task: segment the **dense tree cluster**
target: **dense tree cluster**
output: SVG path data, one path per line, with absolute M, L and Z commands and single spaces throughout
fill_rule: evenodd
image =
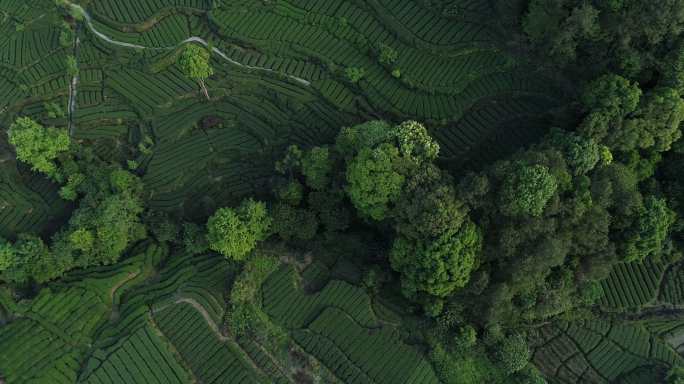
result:
M 610 68 L 624 75 L 634 76 L 646 69 L 659 67 L 661 51 L 675 46 L 684 28 L 684 3 L 680 0 L 666 0 L 660 1 L 640 0 L 620 1 L 542 0 L 530 0 L 526 14 L 523 20 L 523 30 L 539 51 L 551 56 L 559 64 L 567 67 L 582 62 L 582 68 L 588 73 L 596 73 Z
M 571 102 L 536 141 L 512 154 L 474 169 L 448 169 L 440 159 L 440 147 L 425 126 L 412 120 L 401 123 L 377 120 L 342 128 L 333 142 L 306 147 L 288 146 L 275 166 L 276 174 L 269 181 L 270 201 L 226 201 L 203 223 L 183 222 L 183 218 L 147 209 L 139 164 L 130 160 L 126 166 L 99 158 L 90 148 L 71 140 L 66 130 L 44 126 L 27 117 L 19 117 L 6 133 L 18 159 L 60 185 L 59 196 L 74 204 L 70 219 L 48 238 L 26 232 L 0 242 L 0 280 L 11 283 L 44 282 L 60 277 L 71 269 L 115 263 L 135 244 L 144 238 L 171 245 L 190 254 L 216 252 L 241 269 L 230 292 L 227 324 L 236 335 L 259 335 L 262 341 L 283 336 L 261 309 L 259 287 L 281 262 L 275 256 L 260 253 L 259 244 L 271 240 L 302 250 L 355 237 L 374 240 L 373 258 L 362 259 L 358 281 L 372 295 L 381 295 L 383 285 L 412 311 L 424 315 L 421 331 L 430 348 L 430 356 L 441 379 L 448 383 L 545 383 L 539 372 L 530 364 L 531 351 L 526 332 L 561 316 L 567 320 L 588 312 L 602 295 L 600 283 L 617 264 L 681 259 L 684 236 L 684 145 L 681 128 L 684 118 L 684 0 L 611 0 L 607 1 L 529 0 L 518 24 L 532 52 L 551 57 L 544 69 L 576 83 Z M 178 66 L 188 78 L 198 82 L 209 100 L 205 81 L 213 75 L 210 47 L 187 43 L 177 52 Z M 370 53 L 384 68 L 398 72 L 399 52 L 383 43 L 370 47 Z M 367 70 L 359 67 L 346 67 L 347 80 L 362 89 Z M 454 16 L 461 10 L 450 1 L 425 1 L 442 14 Z M 155 140 L 145 135 L 137 148 L 142 155 L 151 155 Z M 665 379 L 671 383 L 682 383 L 684 375 L 676 366 Z M 67 24 L 60 39 L 65 47 L 74 34 Z M 48 114 L 63 115 L 59 105 L 50 106 Z M 69 67 L 75 76 L 78 62 L 69 56 Z
M 0 271 L 3 280 L 17 282 L 32 280 L 41 282 L 53 279 L 74 268 L 115 263 L 131 244 L 147 236 L 146 229 L 141 220 L 143 209 L 143 187 L 140 178 L 116 165 L 104 162 L 89 149 L 70 142 L 67 133 L 50 127 L 46 128 L 29 118 L 19 118 L 9 131 L 10 141 L 15 147 L 18 159 L 31 165 L 34 170 L 41 172 L 62 184 L 60 195 L 66 200 L 79 202 L 67 224 L 53 236 L 48 246 L 40 237 L 30 234 L 20 234 L 14 243 L 2 240 L 2 260 Z
M 55 163 L 55 159 L 62 153 L 69 151 L 70 147 L 70 139 L 66 131 L 51 127 L 45 128 L 33 120 L 27 117 L 17 119 L 11 126 L 8 132 L 9 141 L 16 149 L 16 153 L 17 159 L 30 165 L 34 171 L 45 173 L 49 177 L 53 179 L 58 180 L 62 178 Z
M 466 204 L 457 198 L 454 182 L 449 175 L 434 164 L 440 148 L 421 124 L 411 121 L 394 126 L 382 121 L 373 121 L 342 129 L 333 146 L 303 150 L 295 146 L 290 147 L 276 167 L 282 177 L 276 181 L 275 194 L 278 200 L 272 208 L 275 232 L 284 240 L 309 240 L 321 229 L 330 234 L 346 228 L 353 212 L 368 225 L 379 227 L 388 226 L 395 230 L 389 260 L 393 268 L 401 274 L 402 290 L 406 296 L 421 303 L 432 313 L 440 313 L 442 299 L 468 283 L 471 272 L 477 267 L 482 238 L 481 230 L 469 219 Z

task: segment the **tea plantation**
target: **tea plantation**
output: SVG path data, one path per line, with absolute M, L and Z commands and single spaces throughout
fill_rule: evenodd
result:
M 483 0 L 0 0 L 0 383 L 165 383 L 610 384 L 682 384 L 684 379 L 684 145 L 681 129 L 684 116 L 684 1 Z

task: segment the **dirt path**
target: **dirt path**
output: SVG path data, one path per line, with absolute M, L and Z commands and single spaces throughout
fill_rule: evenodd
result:
M 230 337 L 223 335 L 220 331 L 217 324 L 214 321 L 203 306 L 193 299 L 189 298 L 179 298 L 173 303 L 175 304 L 186 303 L 190 305 L 200 313 L 204 318 L 206 322 L 219 340 L 223 342 L 229 341 L 233 341 Z
M 80 79 L 80 75 L 78 72 L 72 79 L 69 85 L 69 93 L 67 110 L 67 114 L 68 132 L 70 137 L 73 137 L 75 125 L 74 122 L 74 117 L 76 108 L 77 100 L 77 87 Z M 74 45 L 74 56 L 78 61 L 78 52 L 80 43 L 80 39 L 78 36 L 78 32 L 77 30 Z
M 89 29 L 99 38 L 111 44 L 127 48 L 137 49 L 164 50 L 170 50 L 187 43 L 193 42 L 198 43 L 206 47 L 210 46 L 203 38 L 196 36 L 191 36 L 175 45 L 166 47 L 151 47 L 118 41 L 97 30 L 94 25 L 90 14 L 79 5 L 67 2 L 67 4 L 78 13 L 83 15 Z M 272 69 L 263 67 L 247 65 L 239 62 L 233 59 L 216 47 L 212 47 L 212 51 L 219 56 L 230 63 L 243 68 L 273 73 L 278 73 Z M 305 86 L 310 86 L 311 84 L 308 80 L 295 76 L 285 74 L 286 77 L 299 83 Z

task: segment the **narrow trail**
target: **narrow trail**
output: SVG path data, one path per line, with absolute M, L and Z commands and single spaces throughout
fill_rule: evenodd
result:
M 157 309 L 154 312 L 160 311 L 172 305 L 180 304 L 184 303 L 190 305 L 202 315 L 207 324 L 219 341 L 223 343 L 229 343 L 237 349 L 242 356 L 243 360 L 253 368 L 257 372 L 263 372 L 262 370 L 241 347 L 233 338 L 223 335 L 219 329 L 218 326 L 203 306 L 195 300 L 191 298 L 181 297 L 174 301 L 174 302 Z
M 67 111 L 67 119 L 68 133 L 70 137 L 73 137 L 75 126 L 74 122 L 75 118 L 74 117 L 76 108 L 77 100 L 77 89 L 80 78 L 80 73 L 77 73 L 72 79 L 69 85 L 69 93 Z M 78 60 L 78 51 L 80 43 L 80 39 L 78 36 L 78 29 L 76 35 L 74 46 L 74 57 Z
M 209 44 L 202 38 L 198 36 L 191 36 L 175 45 L 166 47 L 151 47 L 119 41 L 112 38 L 97 30 L 94 25 L 91 15 L 78 4 L 68 3 L 68 5 L 78 13 L 82 14 L 85 18 L 86 24 L 91 31 L 99 38 L 111 44 L 127 48 L 138 49 L 161 50 L 171 50 L 187 43 L 198 43 L 209 48 Z M 212 51 L 223 59 L 234 65 L 247 69 L 267 72 L 275 74 L 280 73 L 270 68 L 254 66 L 241 63 L 233 59 L 216 47 L 212 47 Z M 284 76 L 305 86 L 311 86 L 310 81 L 293 75 L 284 74 Z
M 173 303 L 176 304 L 185 303 L 190 305 L 196 310 L 204 317 L 205 321 L 215 335 L 220 341 L 224 342 L 229 341 L 234 341 L 230 337 L 223 335 L 220 331 L 217 325 L 203 306 L 193 299 L 187 298 L 179 298 Z

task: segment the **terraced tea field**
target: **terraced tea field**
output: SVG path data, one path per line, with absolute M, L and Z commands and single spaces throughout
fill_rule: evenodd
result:
M 0 90 L 5 89 L 0 104 L 0 125 L 6 127 L 18 115 L 29 115 L 47 124 L 69 127 L 74 139 L 103 142 L 109 156 L 131 156 L 130 150 L 145 142 L 145 154 L 134 151 L 147 187 L 152 189 L 151 206 L 172 211 L 196 212 L 195 194 L 202 191 L 205 206 L 259 191 L 273 157 L 285 144 L 296 143 L 307 145 L 329 142 L 339 127 L 377 116 L 396 121 L 411 118 L 428 122 L 434 134 L 439 138 L 444 159 L 459 165 L 475 156 L 497 157 L 536 137 L 540 131 L 520 131 L 514 122 L 522 117 L 541 116 L 546 108 L 561 103 L 560 92 L 505 49 L 505 33 L 493 20 L 489 1 L 463 1 L 453 5 L 459 16 L 438 15 L 414 1 L 283 1 L 260 3 L 249 1 L 130 1 L 103 1 L 81 2 L 85 17 L 72 41 L 60 44 L 61 25 L 53 1 L 34 0 L 17 5 L 16 1 L 2 0 L 0 10 L 6 18 L 0 40 Z M 207 82 L 211 100 L 200 100 L 197 86 L 181 74 L 174 62 L 182 42 L 212 42 L 215 73 Z M 39 200 L 14 191 L 1 212 L 0 233 L 23 226 L 46 225 L 50 218 L 60 214 L 60 206 L 41 207 Z M 80 69 L 73 88 L 66 71 L 66 56 L 74 56 Z M 60 117 L 49 117 L 45 107 L 48 102 L 58 103 L 67 113 Z M 30 223 L 17 223 L 16 215 L 34 206 Z M 362 78 L 352 81 L 346 71 L 359 70 Z M 394 52 L 384 59 L 381 51 Z
M 578 97 L 584 84 L 570 84 L 552 63 L 538 63 L 518 25 L 528 7 L 526 1 L 441 0 L 0 0 L 0 276 L 9 271 L 70 266 L 49 279 L 0 280 L 0 383 L 278 383 L 474 384 L 486 381 L 479 371 L 502 376 L 492 383 L 649 383 L 684 363 L 684 263 L 676 257 L 681 238 L 667 237 L 683 223 L 662 224 L 679 205 L 660 196 L 666 188 L 648 174 L 664 157 L 650 142 L 628 152 L 604 146 L 603 137 L 584 141 L 578 121 L 591 111 Z M 350 166 L 367 147 L 344 152 L 329 145 L 320 164 L 303 156 L 279 170 L 294 189 L 283 192 L 274 165 L 290 144 L 307 149 L 332 144 L 342 128 L 381 118 L 389 128 L 412 119 L 426 126 L 386 140 L 410 138 L 439 145 L 439 159 L 421 152 L 413 142 L 371 144 L 379 169 Z M 49 178 L 32 171 L 13 141 L 17 117 L 29 117 L 44 126 L 64 129 L 73 145 L 52 158 L 69 171 Z M 262 238 L 235 224 L 222 235 L 250 244 L 244 261 L 213 245 L 206 220 L 221 207 L 233 207 L 246 197 L 255 198 L 251 210 L 263 209 Z M 606 278 L 587 286 L 584 273 L 628 237 L 646 260 L 612 264 Z M 114 203 L 98 226 L 72 212 L 96 210 L 100 196 L 107 203 L 127 199 L 140 208 L 127 225 L 123 241 L 107 231 L 125 210 Z M 387 218 L 374 221 L 363 213 L 356 195 L 380 195 L 375 173 L 388 176 Z M 115 170 L 69 196 L 56 182 L 72 183 L 89 162 L 101 161 Z M 657 108 L 647 99 L 604 130 L 644 129 Z M 569 244 L 573 230 L 587 222 L 611 248 L 579 255 L 589 244 Z M 210 75 L 194 76 L 182 65 L 189 46 L 209 55 Z M 532 146 L 558 125 L 567 131 L 568 148 Z M 105 241 L 122 247 L 119 254 L 89 262 L 90 251 Z M 285 220 L 289 231 L 312 225 L 314 239 L 281 234 L 275 219 Z M 501 311 L 479 317 L 472 308 L 491 302 L 503 302 Z M 404 233 L 398 221 L 418 219 L 431 228 Z M 24 232 L 42 236 L 46 248 L 20 243 Z M 396 266 L 397 240 L 408 248 L 404 270 Z M 669 61 L 635 83 L 657 83 Z M 307 164 L 325 181 L 320 189 L 310 183 Z M 499 169 L 486 168 L 515 153 L 521 155 Z M 508 281 L 510 276 L 538 275 L 538 282 Z M 287 204 L 295 217 L 276 217 L 277 208 Z M 604 9 L 583 21 L 603 22 Z M 459 176 L 484 169 L 480 179 Z M 39 255 L 44 265 L 21 257 Z M 523 160 L 525 147 L 538 152 Z M 649 130 L 650 141 L 666 140 Z M 503 207 L 524 199 L 525 207 Z M 474 231 L 461 237 L 465 222 Z M 485 248 L 488 239 L 503 244 Z

